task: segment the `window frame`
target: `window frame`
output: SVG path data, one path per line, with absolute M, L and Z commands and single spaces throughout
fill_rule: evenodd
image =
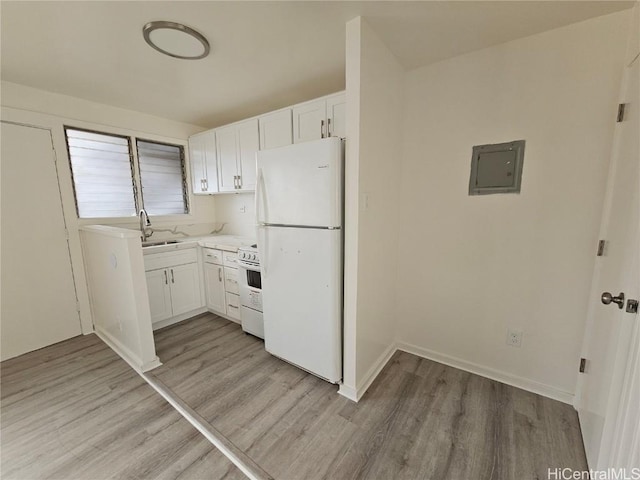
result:
M 141 188 L 142 187 L 136 140 L 138 140 L 180 147 L 182 154 L 183 184 L 185 203 L 188 212 L 183 214 L 163 215 L 156 215 L 149 217 L 153 223 L 178 225 L 192 223 L 195 215 L 193 206 L 190 176 L 190 169 L 188 147 L 188 142 L 184 140 L 159 136 L 151 134 L 145 134 L 139 135 L 135 132 L 117 128 L 109 128 L 109 130 L 98 130 L 92 127 L 76 126 L 65 123 L 62 125 L 64 142 L 65 144 L 76 218 L 79 225 L 93 225 L 97 224 L 114 225 L 121 225 L 138 224 L 139 218 L 137 214 L 140 210 L 143 203 Z M 79 217 L 75 180 L 73 176 L 73 170 L 67 137 L 67 129 L 83 131 L 103 135 L 109 135 L 128 139 L 131 166 L 132 170 L 131 175 L 136 211 L 136 215 L 125 217 Z

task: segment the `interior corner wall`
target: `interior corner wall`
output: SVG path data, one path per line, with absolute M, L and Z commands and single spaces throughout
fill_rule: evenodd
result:
M 405 77 L 403 158 L 401 184 L 399 252 L 406 252 L 400 256 L 397 287 L 398 339 L 401 348 L 568 402 L 574 393 L 608 169 L 625 47 L 628 13 L 623 11 L 467 54 L 408 72 Z M 472 146 L 519 140 L 526 140 L 521 194 L 468 195 Z M 521 348 L 506 345 L 507 329 L 523 332 Z
M 366 389 L 395 348 L 396 292 L 394 286 L 397 272 L 398 246 L 398 215 L 400 192 L 400 169 L 404 71 L 398 61 L 363 18 L 359 18 L 347 24 L 347 41 L 358 43 L 359 49 L 347 46 L 347 182 L 347 228 L 357 217 L 357 235 L 353 244 L 348 243 L 355 238 L 347 236 L 346 252 L 345 305 L 356 310 L 346 313 L 355 314 L 355 371 L 354 386 L 359 397 Z M 347 302 L 353 301 L 350 278 L 357 271 L 357 293 L 354 305 Z M 357 261 L 352 264 L 348 255 L 355 253 L 354 243 L 357 247 Z M 350 328 L 345 324 L 345 339 Z M 359 57 L 350 62 L 350 54 Z

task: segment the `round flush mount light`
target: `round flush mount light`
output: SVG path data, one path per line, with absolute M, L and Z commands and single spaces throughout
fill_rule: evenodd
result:
M 209 54 L 210 46 L 207 40 L 203 35 L 191 28 L 178 23 L 166 21 L 154 21 L 146 24 L 143 28 L 143 35 L 145 40 L 150 46 L 158 51 L 174 58 L 187 59 L 200 59 L 205 57 Z

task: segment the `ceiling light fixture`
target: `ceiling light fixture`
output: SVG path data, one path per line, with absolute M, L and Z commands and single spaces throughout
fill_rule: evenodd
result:
M 154 21 L 146 24 L 143 28 L 143 35 L 146 42 L 153 48 L 160 52 L 172 57 L 182 59 L 200 59 L 205 57 L 209 54 L 210 48 L 209 42 L 203 35 L 191 28 L 178 23 L 166 21 Z

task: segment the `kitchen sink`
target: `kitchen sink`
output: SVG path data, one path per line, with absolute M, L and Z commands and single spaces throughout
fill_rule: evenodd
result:
M 142 245 L 143 248 L 146 247 L 158 246 L 175 244 L 179 242 L 175 240 L 168 240 L 166 241 L 159 241 L 143 242 Z

